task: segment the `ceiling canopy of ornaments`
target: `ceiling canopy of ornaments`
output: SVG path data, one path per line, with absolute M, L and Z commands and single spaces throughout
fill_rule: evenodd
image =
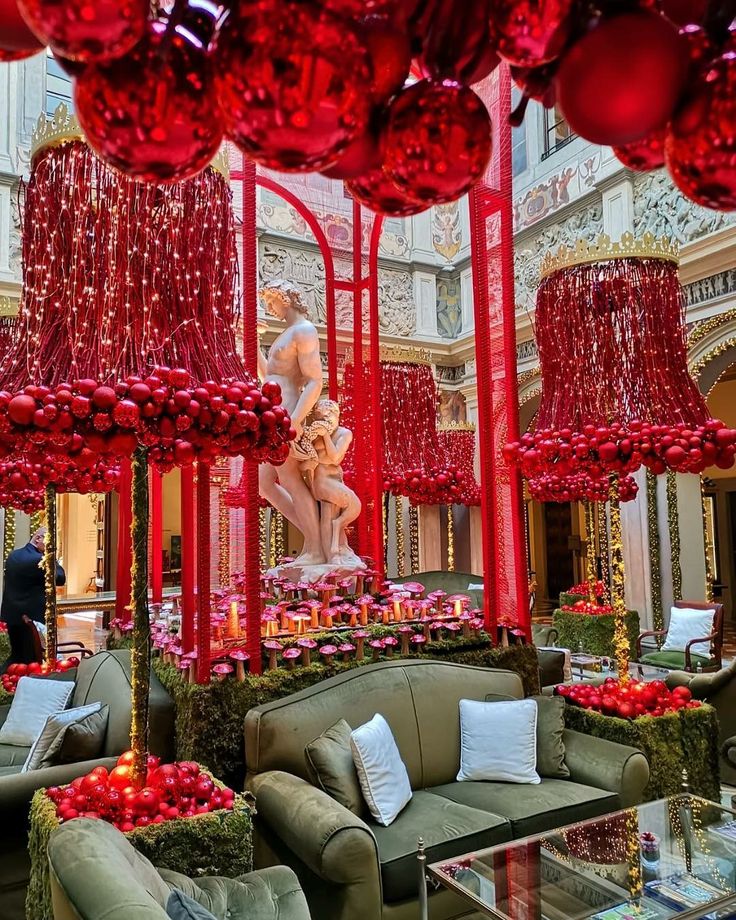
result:
M 503 60 L 512 66 L 514 79 L 526 95 L 550 106 L 557 104 L 575 133 L 593 142 L 613 145 L 622 162 L 634 169 L 653 169 L 666 163 L 676 184 L 693 200 L 713 208 L 736 209 L 736 174 L 732 167 L 736 146 L 736 60 L 730 26 L 736 12 L 735 0 L 357 0 L 176 0 L 172 3 L 129 0 L 0 0 L 0 59 L 15 60 L 49 47 L 73 78 L 75 107 L 89 144 L 108 163 L 132 177 L 153 182 L 175 181 L 193 176 L 207 166 L 226 137 L 260 165 L 283 171 L 319 171 L 344 181 L 355 198 L 381 214 L 408 215 L 461 196 L 482 176 L 491 156 L 492 134 L 488 110 L 470 86 L 483 79 Z M 522 119 L 525 100 L 514 115 Z
M 638 241 L 627 233 L 618 244 L 603 236 L 594 247 L 582 242 L 573 250 L 563 248 L 545 259 L 536 307 L 537 336 L 542 382 L 542 394 L 535 430 L 506 448 L 507 459 L 519 463 L 536 497 L 566 501 L 572 497 L 604 500 L 610 474 L 627 475 L 644 465 L 657 475 L 668 469 L 699 474 L 708 466 L 730 467 L 734 464 L 736 432 L 712 417 L 687 368 L 683 293 L 679 283 L 676 251 L 665 241 L 648 236 Z M 624 492 L 619 498 L 634 497 L 631 480 L 621 479 Z
M 25 450 L 31 463 L 64 456 L 86 471 L 93 470 L 99 456 L 129 456 L 138 444 L 147 448 L 150 461 L 164 468 L 225 454 L 251 456 L 260 460 L 283 461 L 293 432 L 277 384 L 266 382 L 260 389 L 237 356 L 235 290 L 237 267 L 231 198 L 222 164 L 173 186 L 139 183 L 103 164 L 80 138 L 79 124 L 61 107 L 50 122 L 42 116 L 34 140 L 31 176 L 26 192 L 22 242 L 24 283 L 20 327 L 0 376 L 0 451 L 5 457 Z M 57 463 L 48 474 L 50 484 L 61 467 Z

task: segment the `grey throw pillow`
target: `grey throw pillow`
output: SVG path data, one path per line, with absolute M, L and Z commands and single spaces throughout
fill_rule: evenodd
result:
M 366 813 L 366 804 L 362 794 L 354 762 L 350 741 L 352 729 L 345 719 L 341 719 L 305 747 L 307 767 L 313 782 L 334 799 L 354 814 L 362 818 Z
M 537 732 L 537 771 L 542 777 L 557 778 L 569 778 L 570 771 L 565 762 L 565 750 L 563 736 L 565 726 L 564 721 L 564 701 L 562 697 L 541 695 L 532 697 L 537 703 L 538 709 Z
M 166 915 L 173 920 L 216 920 L 216 918 L 212 913 L 179 889 L 173 889 L 166 903 Z
M 46 767 L 53 765 L 82 762 L 99 758 L 103 753 L 107 727 L 109 709 L 108 705 L 102 705 L 98 711 L 90 714 L 85 717 L 66 726 L 54 740 L 44 756 L 41 766 Z

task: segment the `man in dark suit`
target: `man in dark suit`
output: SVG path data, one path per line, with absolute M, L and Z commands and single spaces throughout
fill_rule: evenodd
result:
M 29 663 L 38 659 L 37 648 L 37 633 L 34 623 L 43 623 L 45 619 L 45 582 L 42 564 L 47 528 L 40 528 L 32 537 L 28 544 L 11 552 L 7 558 L 5 565 L 4 586 L 0 618 L 7 626 L 12 653 L 7 663 Z M 56 585 L 65 585 L 66 575 L 61 565 L 57 562 L 56 573 Z

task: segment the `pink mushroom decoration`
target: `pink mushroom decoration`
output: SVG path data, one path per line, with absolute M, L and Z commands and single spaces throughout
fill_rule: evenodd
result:
M 317 642 L 313 639 L 308 637 L 304 637 L 297 640 L 297 646 L 301 649 L 302 657 L 302 665 L 307 668 L 311 663 L 311 650 L 317 647 Z
M 424 585 L 418 582 L 405 582 L 401 587 L 405 591 L 412 595 L 414 595 L 418 597 L 421 596 L 425 589 Z
M 474 617 L 469 621 L 469 625 L 472 631 L 477 635 L 484 626 L 484 620 L 479 617 Z
M 184 656 L 182 660 L 187 662 L 189 669 L 189 683 L 196 683 L 196 671 L 198 654 L 195 649 Z
M 264 642 L 263 646 L 269 653 L 269 661 L 268 666 L 271 671 L 277 668 L 277 655 L 282 650 L 282 646 L 280 642 L 276 640 L 271 639 Z
M 388 636 L 384 638 L 383 642 L 387 657 L 393 657 L 393 651 L 399 644 L 399 640 L 392 636 Z
M 380 639 L 374 639 L 369 642 L 369 646 L 372 648 L 373 652 L 372 660 L 375 662 L 379 661 L 380 655 L 384 648 L 384 640 Z
M 444 628 L 450 633 L 451 638 L 455 638 L 462 628 L 463 628 L 460 622 L 452 621 L 444 624 Z
M 427 640 L 425 635 L 421 633 L 415 633 L 411 638 L 411 643 L 416 647 L 417 651 L 421 651 L 421 646 L 426 644 Z
M 401 655 L 408 655 L 410 650 L 409 645 L 410 637 L 414 635 L 414 628 L 409 625 L 403 625 L 398 628 L 398 631 L 401 637 Z
M 235 649 L 229 653 L 228 657 L 236 663 L 236 677 L 237 681 L 242 682 L 245 680 L 245 662 L 250 659 L 250 655 L 242 648 L 240 649 Z
M 331 644 L 327 644 L 320 647 L 319 652 L 323 656 L 325 664 L 330 665 L 335 654 L 337 654 L 338 650 L 337 646 Z
M 355 651 L 355 646 L 351 643 L 346 642 L 341 644 L 337 650 L 343 655 L 343 661 L 348 662 L 351 654 Z
M 302 653 L 300 649 L 295 647 L 291 647 L 284 650 L 282 658 L 287 662 L 287 666 L 289 670 L 293 670 L 297 660 L 301 657 Z
M 212 673 L 221 681 L 226 679 L 229 675 L 233 673 L 233 668 L 229 663 L 220 662 L 222 663 L 215 664 L 212 669 Z
M 364 643 L 366 639 L 370 638 L 370 633 L 361 629 L 353 632 L 352 637 L 356 643 L 356 659 L 361 661 L 364 657 Z
M 189 661 L 186 657 L 181 657 L 178 661 L 175 666 L 180 672 L 181 676 L 185 682 L 189 682 L 189 678 L 190 666 Z

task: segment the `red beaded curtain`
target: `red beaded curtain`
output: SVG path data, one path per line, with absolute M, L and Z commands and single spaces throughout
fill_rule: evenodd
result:
M 476 439 L 475 427 L 464 423 L 458 423 L 447 426 L 441 426 L 438 430 L 439 444 L 445 456 L 445 466 L 454 465 L 462 476 L 459 482 L 460 495 L 458 503 L 470 506 L 479 505 L 481 500 L 480 486 L 476 480 L 474 471 Z
M 493 156 L 487 173 L 475 187 L 470 195 L 477 374 L 478 383 L 482 526 L 485 589 L 484 598 L 486 626 L 495 634 L 496 621 L 501 617 L 517 621 L 530 633 L 522 481 L 517 470 L 509 468 L 503 457 L 503 448 L 509 438 L 516 439 L 519 431 L 515 323 L 510 109 L 511 81 L 508 68 L 502 65 L 488 78 L 475 88 L 488 107 L 493 122 L 494 138 Z

